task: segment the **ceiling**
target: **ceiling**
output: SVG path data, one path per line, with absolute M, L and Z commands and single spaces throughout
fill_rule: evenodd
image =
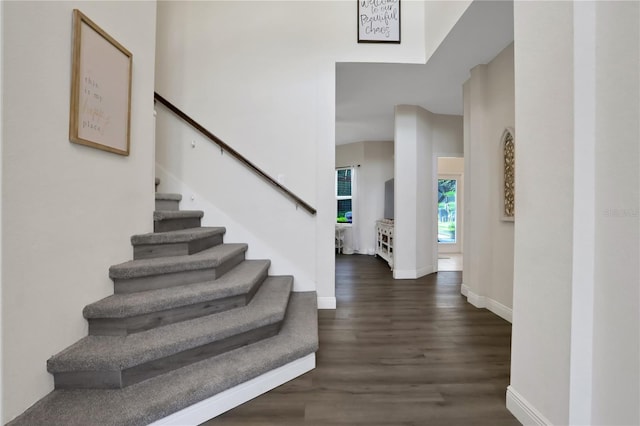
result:
M 418 105 L 434 113 L 463 115 L 462 85 L 469 77 L 470 69 L 479 64 L 486 64 L 513 41 L 513 1 L 488 1 L 476 0 L 470 6 L 426 64 L 338 63 L 336 67 L 336 145 L 364 141 L 394 140 L 394 106 L 402 104 Z

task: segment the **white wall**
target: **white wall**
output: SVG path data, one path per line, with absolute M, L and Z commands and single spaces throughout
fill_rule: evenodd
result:
M 513 284 L 514 223 L 502 220 L 503 157 L 501 140 L 505 129 L 514 127 L 514 82 L 513 43 L 486 65 L 478 65 L 471 70 L 471 77 L 464 85 L 465 119 L 465 174 L 464 213 L 465 221 L 463 237 L 465 250 L 463 261 L 464 279 L 462 291 L 471 303 L 478 307 L 485 307 L 511 322 L 512 311 Z M 516 128 L 516 150 L 519 148 Z M 520 204 L 516 199 L 516 211 Z
M 46 370 L 46 359 L 86 335 L 88 328 L 81 311 L 85 305 L 112 293 L 113 289 L 108 276 L 108 266 L 131 259 L 130 235 L 150 231 L 152 227 L 154 164 L 153 127 L 153 99 L 155 18 L 156 2 L 3 2 L 2 26 L 3 62 L 2 243 L 2 354 L 4 422 L 9 421 L 53 389 L 53 378 Z M 131 139 L 131 154 L 125 157 L 70 143 L 68 137 L 71 66 L 72 8 L 79 8 L 133 53 L 133 77 Z
M 412 279 L 437 271 L 437 156 L 462 156 L 463 146 L 463 126 L 462 117 L 434 114 L 418 106 L 400 105 L 396 107 L 395 123 L 394 158 L 395 177 L 394 204 L 395 225 L 394 234 L 394 279 Z
M 431 120 L 432 126 L 433 153 L 436 157 L 434 167 L 437 162 L 437 157 L 463 157 L 463 117 L 455 115 L 432 114 Z
M 596 2 L 595 103 L 596 108 L 595 137 L 595 241 L 593 336 L 593 391 L 592 424 L 622 425 L 640 424 L 640 262 L 640 126 L 638 119 L 640 112 L 640 2 Z
M 405 105 L 400 105 L 395 107 L 394 164 L 394 214 L 395 218 L 394 227 L 394 278 L 416 278 L 419 272 L 416 256 L 418 248 L 417 212 L 418 212 L 417 200 L 419 192 L 417 175 L 418 171 L 418 161 L 417 156 L 419 144 L 427 145 L 427 135 L 419 134 L 419 120 L 429 112 L 417 106 Z M 424 187 L 420 186 L 424 197 L 429 197 L 430 191 L 425 191 Z M 433 272 L 433 264 L 430 269 L 422 274 Z M 426 163 L 423 167 L 429 167 L 431 163 Z M 425 233 L 426 228 L 424 226 L 421 234 Z M 430 258 L 424 260 L 429 262 Z
M 426 54 L 427 58 L 431 57 L 440 44 L 448 34 L 472 2 L 469 0 L 451 0 L 437 1 L 431 0 L 425 2 L 425 26 Z
M 4 43 L 0 42 L 0 159 L 2 158 L 4 129 L 3 131 L 4 122 L 3 105 L 4 104 L 3 97 L 4 78 L 3 76 L 4 64 L 3 60 L 4 56 Z M 3 374 L 4 366 L 2 350 L 0 345 L 0 422 L 4 420 L 3 397 Z M 0 318 L 3 318 L 3 298 L 2 275 L 3 277 L 2 266 L 3 259 L 2 252 L 2 244 L 0 243 Z M 4 2 L 0 2 L 0 38 L 4 38 L 4 29 L 3 25 L 4 19 Z M 2 210 L 2 198 L 0 195 L 0 242 L 2 241 Z M 2 161 L 0 161 L 0 193 L 1 193 L 3 173 Z M 3 332 L 0 324 L 0 342 L 3 342 Z
M 358 182 L 356 195 L 359 208 L 357 230 L 356 236 L 349 226 L 345 232 L 344 253 L 356 253 L 371 255 L 375 254 L 375 222 L 384 217 L 384 182 L 394 177 L 393 164 L 393 151 L 394 147 L 392 141 L 368 141 L 336 146 L 336 167 L 355 166 Z
M 640 176 L 638 115 L 640 111 L 640 90 L 638 79 L 640 68 L 640 8 L 637 2 L 603 2 L 547 3 L 515 2 L 516 127 L 517 131 L 516 172 L 517 203 L 515 244 L 514 311 L 511 382 L 507 396 L 507 406 L 523 423 L 562 424 L 626 425 L 640 423 L 640 355 L 639 244 Z M 554 214 L 549 218 L 548 205 L 554 206 Z
M 358 142 L 354 143 L 346 144 L 336 146 L 336 153 L 335 164 L 336 168 L 340 168 L 361 165 L 365 160 L 365 150 L 368 143 L 366 142 Z
M 464 174 L 464 157 L 439 157 L 437 161 L 438 169 L 438 174 Z
M 246 241 L 252 247 L 263 241 L 269 248 L 254 255 L 272 257 L 274 269 L 285 263 L 288 254 L 275 258 L 270 254 L 298 252 L 307 257 L 296 272 L 296 281 L 307 280 L 304 285 L 316 286 L 320 300 L 334 300 L 334 230 L 335 108 L 335 62 L 342 61 L 425 63 L 424 2 L 404 2 L 402 9 L 402 45 L 360 44 L 356 43 L 354 3 L 313 1 L 305 2 L 160 2 L 158 6 L 157 70 L 156 89 L 272 176 L 283 176 L 283 183 L 319 211 L 300 242 L 300 224 L 307 221 L 306 213 L 285 207 L 279 210 L 279 238 L 275 240 L 259 225 L 262 219 L 249 217 L 238 186 L 219 185 L 205 169 L 187 174 L 180 158 L 158 157 L 159 164 L 188 187 L 194 188 L 209 204 L 214 204 L 228 217 L 242 216 L 243 235 L 255 235 Z M 175 149 L 163 147 L 175 143 L 190 144 L 187 133 L 172 127 L 182 128 L 182 124 L 170 123 L 157 134 L 158 152 L 169 152 Z M 270 195 L 269 189 L 261 189 L 260 202 L 278 203 L 279 194 Z M 195 176 L 208 177 L 206 189 L 203 183 L 185 181 Z M 246 179 L 235 175 L 226 179 Z M 207 211 L 206 218 L 213 217 L 214 213 Z M 204 161 L 200 167 L 211 169 Z
M 391 141 L 376 141 L 372 142 L 367 142 L 365 146 L 365 160 L 363 165 L 360 169 L 362 180 L 359 187 L 362 194 L 367 194 L 360 207 L 360 212 L 363 222 L 363 226 L 360 230 L 360 253 L 374 254 L 376 245 L 375 224 L 376 221 L 384 218 L 385 189 L 385 182 L 394 177 L 394 143 Z
M 573 10 L 571 2 L 516 2 L 514 6 L 515 38 L 515 86 L 517 95 L 515 99 L 516 157 L 516 205 L 511 387 L 542 414 L 550 424 L 569 424 L 569 372 L 570 364 L 573 192 Z M 552 205 L 553 214 L 548 213 Z
M 394 278 L 417 278 L 433 272 L 437 271 L 437 227 L 435 219 L 437 204 L 437 159 L 434 155 L 436 140 L 435 119 L 432 113 L 424 109 L 417 107 L 417 132 L 416 150 L 413 154 L 413 167 L 415 167 L 416 192 L 414 196 L 416 222 L 412 224 L 413 232 L 412 237 L 416 239 L 416 250 L 413 254 L 415 267 L 413 270 L 406 268 L 394 268 Z M 397 200 L 394 196 L 394 211 L 400 202 L 400 212 L 409 206 L 406 198 Z M 406 234 L 407 228 L 404 222 L 399 218 L 395 225 L 399 224 Z M 394 242 L 394 247 L 401 247 L 404 239 L 396 238 Z M 400 158 L 395 167 L 403 167 L 407 162 Z M 406 182 L 393 181 L 395 188 Z M 403 140 L 399 138 L 396 142 L 397 146 L 403 145 Z M 406 155 L 411 153 L 404 149 L 406 161 Z

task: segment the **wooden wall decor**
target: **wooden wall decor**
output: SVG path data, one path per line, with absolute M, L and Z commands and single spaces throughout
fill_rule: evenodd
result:
M 506 129 L 503 135 L 502 141 L 503 153 L 503 194 L 503 216 L 505 220 L 513 220 L 515 217 L 515 142 L 513 133 L 510 129 Z
M 73 13 L 74 36 L 73 41 L 72 83 L 70 109 L 70 141 L 122 155 L 129 155 L 130 147 L 130 126 L 132 67 L 132 54 L 79 10 L 75 9 Z

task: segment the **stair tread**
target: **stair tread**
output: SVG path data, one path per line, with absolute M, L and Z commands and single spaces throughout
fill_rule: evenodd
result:
M 260 327 L 279 322 L 284 318 L 293 280 L 289 275 L 281 277 L 268 277 L 262 285 L 250 303 L 246 306 L 195 319 L 172 324 L 127 336 L 88 336 L 51 358 L 47 362 L 49 372 L 119 370 L 128 368 L 168 356 Z
M 182 200 L 182 196 L 181 194 L 173 193 L 155 193 L 155 200 L 156 200 L 177 201 L 179 201 L 178 202 Z
M 145 314 L 211 300 L 215 300 L 247 293 L 253 286 L 267 271 L 270 265 L 270 260 L 246 260 L 218 279 L 206 282 L 127 294 L 115 294 L 85 307 L 83 314 L 85 318 L 122 318 Z
M 192 228 L 180 230 L 156 233 L 151 233 L 135 235 L 131 237 L 131 242 L 133 245 L 156 244 L 167 244 L 188 242 L 199 238 L 203 238 L 221 234 L 224 235 L 227 229 L 223 227 L 201 227 L 199 228 Z
M 156 210 L 153 214 L 154 221 L 173 219 L 196 218 L 202 218 L 204 214 L 203 211 L 197 210 Z
M 217 267 L 225 261 L 247 250 L 248 246 L 244 243 L 235 243 L 233 244 L 221 244 L 191 255 L 171 256 L 147 259 L 141 259 L 128 261 L 120 264 L 111 266 L 109 270 L 109 276 L 113 279 L 125 279 L 177 272 L 196 270 L 200 269 Z
M 56 390 L 50 393 L 9 424 L 13 426 L 44 424 L 61 424 L 72 426 L 99 424 L 104 426 L 125 424 L 134 425 L 144 425 L 148 424 L 267 372 L 315 352 L 318 347 L 316 293 L 292 293 L 284 324 L 278 335 L 181 368 L 122 389 L 104 389 Z

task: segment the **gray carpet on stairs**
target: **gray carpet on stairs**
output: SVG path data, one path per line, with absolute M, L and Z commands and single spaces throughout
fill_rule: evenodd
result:
M 191 255 L 163 257 L 158 258 L 134 260 L 109 267 L 109 274 L 110 278 L 115 279 L 125 279 L 187 271 L 217 267 L 225 261 L 233 257 L 242 252 L 246 252 L 248 245 L 243 243 L 235 244 L 222 244 Z
M 187 210 L 159 210 L 161 211 L 156 210 L 153 214 L 153 219 L 156 220 L 174 219 L 187 218 L 200 218 L 204 215 L 203 211 Z
M 201 227 L 199 228 L 192 228 L 181 230 L 157 233 L 152 233 L 135 235 L 131 237 L 131 242 L 133 245 L 152 244 L 160 244 L 188 242 L 198 238 L 204 238 L 208 236 L 223 235 L 226 233 L 226 228 L 222 227 Z
M 289 276 L 283 277 L 267 277 L 248 306 L 173 324 L 126 336 L 87 336 L 48 360 L 47 364 L 48 372 L 121 370 L 175 354 L 251 330 L 281 321 L 284 317 L 293 283 L 293 278 Z
M 178 202 L 182 200 L 182 196 L 181 194 L 173 193 L 155 193 L 155 199 L 157 200 L 178 201 Z M 156 180 L 156 184 L 160 183 Z
M 270 260 L 246 260 L 219 278 L 212 281 L 129 294 L 115 294 L 85 307 L 83 311 L 84 318 L 121 318 L 151 313 L 211 300 L 220 299 L 247 293 L 257 281 L 266 277 L 270 264 Z
M 182 368 L 128 387 L 116 390 L 57 390 L 52 392 L 12 422 L 10 426 L 57 425 L 74 426 L 145 425 L 281 366 L 315 352 L 318 346 L 316 292 L 292 293 L 283 328 L 278 335 L 253 344 Z
M 47 360 L 47 371 L 55 373 L 57 386 L 102 385 L 100 377 L 116 380 L 114 388 L 123 383 L 136 383 L 121 389 L 62 389 L 54 390 L 8 424 L 12 426 L 33 425 L 97 426 L 120 425 L 145 425 L 317 351 L 318 347 L 316 292 L 292 293 L 293 276 L 268 276 L 269 260 L 245 260 L 246 244 L 222 244 L 225 227 L 199 227 L 203 211 L 178 211 L 179 194 L 156 194 L 155 229 L 160 232 L 133 236 L 134 260 L 110 267 L 109 273 L 118 293 L 86 306 L 83 313 L 92 325 L 124 322 L 113 318 L 127 318 L 124 323 L 149 319 L 158 320 L 169 312 L 176 320 L 185 312 L 200 313 L 198 317 L 184 315 L 179 322 L 154 323 L 155 328 L 128 335 L 89 335 Z M 224 312 L 217 308 L 238 306 Z M 131 376 L 125 382 L 123 370 Z

